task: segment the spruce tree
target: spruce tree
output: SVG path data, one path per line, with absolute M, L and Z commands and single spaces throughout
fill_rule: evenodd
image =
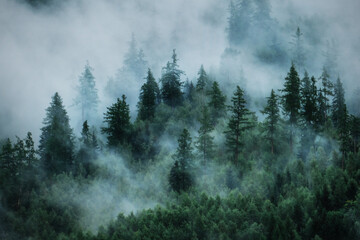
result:
M 353 115 L 351 115 L 350 118 L 350 130 L 352 142 L 352 151 L 355 153 L 357 153 L 359 148 L 360 132 L 360 117 L 357 117 Z
M 86 120 L 83 124 L 80 141 L 80 149 L 77 156 L 78 160 L 78 162 L 81 166 L 80 170 L 84 172 L 80 172 L 85 176 L 87 176 L 93 172 L 93 161 L 96 159 L 97 155 L 97 150 L 98 146 L 97 139 L 95 132 L 95 130 L 91 131 L 87 121 Z
M 301 95 L 301 108 L 300 112 L 302 116 L 305 121 L 305 124 L 313 127 L 316 121 L 317 105 L 317 96 L 316 81 L 314 77 L 309 78 L 308 73 L 305 71 L 304 77 L 301 82 L 301 87 L 300 91 Z
M 298 119 L 301 105 L 300 90 L 300 79 L 296 70 L 295 66 L 293 62 L 292 64 L 286 78 L 285 79 L 284 87 L 285 88 L 280 91 L 283 92 L 282 98 L 282 102 L 284 113 L 289 116 L 290 130 L 290 140 L 291 150 L 293 149 L 294 125 L 298 124 Z
M 146 81 L 141 88 L 140 93 L 138 105 L 137 104 L 138 110 L 138 119 L 143 120 L 150 120 L 154 117 L 156 106 L 159 104 L 160 100 L 160 93 L 158 85 L 156 82 L 150 69 L 148 69 L 147 78 L 146 76 Z
M 107 112 L 105 113 L 104 122 L 108 125 L 105 127 L 103 127 L 101 131 L 107 135 L 108 146 L 113 147 L 117 147 L 121 145 L 124 145 L 128 143 L 130 139 L 132 130 L 132 125 L 130 121 L 130 113 L 129 106 L 126 102 L 126 96 L 122 94 L 122 99 L 118 98 L 116 103 L 111 106 L 107 108 Z
M 174 191 L 178 192 L 185 191 L 192 185 L 192 180 L 190 172 L 191 172 L 191 162 L 193 158 L 192 147 L 191 145 L 192 141 L 189 133 L 187 129 L 184 129 L 180 136 L 178 140 L 178 147 L 176 152 L 173 157 L 175 159 L 175 163 L 171 169 L 169 176 L 169 181 L 170 185 Z
M 41 132 L 39 150 L 42 164 L 48 175 L 57 174 L 63 172 L 67 172 L 71 171 L 74 165 L 74 157 L 73 153 L 74 149 L 73 137 L 73 133 L 69 123 L 69 118 L 65 109 L 64 108 L 62 100 L 58 93 L 55 93 L 49 106 L 46 110 L 46 116 L 44 119 L 43 123 L 45 126 L 41 128 L 42 134 Z
M 84 72 L 82 74 L 79 78 L 79 85 L 77 88 L 77 92 L 78 90 L 77 96 L 75 100 L 75 105 L 79 106 L 81 110 L 82 121 L 85 121 L 85 119 L 89 119 L 93 116 L 96 111 L 97 107 L 99 101 L 97 91 L 95 84 L 95 79 L 92 73 L 93 70 L 91 66 L 90 66 L 88 62 L 85 66 Z
M 172 107 L 175 107 L 181 104 L 183 100 L 183 94 L 181 90 L 183 83 L 180 78 L 180 77 L 183 73 L 183 71 L 179 70 L 178 67 L 177 61 L 178 61 L 176 53 L 174 48 L 172 58 L 172 62 L 168 62 L 166 67 L 163 68 L 163 72 L 162 76 L 160 80 L 162 86 L 161 87 L 161 93 L 162 99 L 164 103 Z
M 244 92 L 238 85 L 231 100 L 232 104 L 229 108 L 231 114 L 230 119 L 228 123 L 228 129 L 229 130 L 225 131 L 226 135 L 226 141 L 227 147 L 229 151 L 233 156 L 233 160 L 236 164 L 238 161 L 238 157 L 240 152 L 240 148 L 243 144 L 241 138 L 243 133 L 248 129 L 254 127 L 249 118 L 252 113 L 246 108 L 246 102 L 244 98 Z
M 325 114 L 324 118 L 327 119 L 329 115 L 331 107 L 330 101 L 330 97 L 334 96 L 334 84 L 331 82 L 330 77 L 326 68 L 324 66 L 320 78 L 322 86 L 322 93 L 325 103 L 325 110 L 324 114 Z
M 283 107 L 285 114 L 289 116 L 289 121 L 291 124 L 295 124 L 298 122 L 298 118 L 301 105 L 300 99 L 300 79 L 296 70 L 295 67 L 294 63 L 292 63 L 290 70 L 285 79 L 284 87 L 285 88 L 280 91 L 283 92 L 282 98 L 281 96 L 282 100 Z
M 204 69 L 203 65 L 202 64 L 198 73 L 199 76 L 197 80 L 196 89 L 197 92 L 201 92 L 205 91 L 207 85 L 209 80 L 208 81 L 208 77 Z
M 334 95 L 332 103 L 332 120 L 335 128 L 337 128 L 341 127 L 342 122 L 341 122 L 343 119 L 343 115 L 345 111 L 344 109 L 346 108 L 345 98 L 345 94 L 341 80 L 338 78 L 335 84 L 334 89 Z
M 293 38 L 292 43 L 291 41 L 292 47 L 292 60 L 298 69 L 304 69 L 305 65 L 306 58 L 303 43 L 303 34 L 298 26 L 297 29 L 295 33 L 296 34 L 292 36 Z
M 271 147 L 271 151 L 274 155 L 274 145 L 276 137 L 276 135 L 278 127 L 278 123 L 280 116 L 278 103 L 278 99 L 273 89 L 271 92 L 270 97 L 267 98 L 267 104 L 262 113 L 267 115 L 264 122 L 265 127 L 266 131 L 266 138 L 270 141 Z
M 195 143 L 197 149 L 202 159 L 204 164 L 205 164 L 210 160 L 213 158 L 214 150 L 213 138 L 210 134 L 213 129 L 213 126 L 208 108 L 205 105 L 202 109 L 201 116 L 199 120 L 199 121 L 201 125 L 199 131 L 198 129 L 198 134 L 199 134 L 196 142 Z
M 214 81 L 212 85 L 212 87 L 208 94 L 209 94 L 210 98 L 210 101 L 208 105 L 210 109 L 213 121 L 214 124 L 220 117 L 224 116 L 226 108 L 225 104 L 226 98 L 226 97 L 221 91 L 219 87 L 218 82 Z
M 317 105 L 316 122 L 317 128 L 320 128 L 324 126 L 327 120 L 327 110 L 326 99 L 323 94 L 323 90 L 321 88 L 318 90 Z

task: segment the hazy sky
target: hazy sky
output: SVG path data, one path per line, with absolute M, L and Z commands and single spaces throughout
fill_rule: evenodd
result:
M 228 1 L 220 0 L 170 0 L 151 1 L 147 0 L 106 0 L 102 1 L 92 0 L 79 0 L 71 1 L 56 9 L 35 9 L 13 0 L 0 0 L 0 138 L 17 135 L 23 138 L 27 131 L 31 131 L 37 140 L 40 133 L 40 128 L 52 95 L 58 91 L 62 97 L 71 119 L 76 117 L 75 110 L 69 107 L 74 99 L 75 86 L 87 60 L 94 69 L 94 73 L 101 100 L 107 80 L 122 66 L 123 56 L 127 49 L 131 34 L 134 33 L 140 47 L 144 48 L 146 58 L 153 69 L 156 78 L 160 78 L 160 71 L 170 57 L 172 49 L 176 47 L 180 60 L 179 64 L 190 79 L 194 78 L 201 64 L 207 69 L 218 69 L 220 62 L 220 57 L 227 45 L 225 28 L 226 28 Z M 289 20 L 298 21 L 299 17 L 306 18 L 314 17 L 323 21 L 327 28 L 323 33 L 339 42 L 339 63 L 346 87 L 359 82 L 357 78 L 360 74 L 360 37 L 359 18 L 360 0 L 324 0 L 320 1 L 306 0 L 273 0 L 272 5 L 272 14 L 284 27 Z M 248 72 L 244 63 L 243 67 L 248 79 L 254 72 L 261 72 L 261 67 L 249 66 Z M 267 88 L 269 81 L 263 73 L 257 82 L 264 82 Z M 275 76 L 285 75 L 286 71 Z

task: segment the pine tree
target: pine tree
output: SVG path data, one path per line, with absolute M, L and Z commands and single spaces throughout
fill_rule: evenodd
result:
M 82 74 L 79 78 L 79 85 L 77 88 L 78 94 L 75 100 L 75 105 L 79 106 L 81 110 L 82 117 L 82 121 L 85 121 L 85 119 L 90 119 L 96 111 L 97 106 L 99 101 L 97 91 L 95 84 L 95 79 L 92 73 L 93 70 L 91 66 L 90 66 L 88 62 L 85 66 L 84 72 Z
M 203 65 L 202 64 L 198 73 L 199 76 L 197 80 L 196 89 L 197 92 L 203 92 L 205 90 L 209 80 L 208 81 L 208 77 L 204 69 Z
M 57 92 L 53 97 L 50 106 L 46 110 L 46 116 L 44 119 L 43 123 L 45 126 L 41 128 L 42 132 L 40 138 L 39 152 L 44 169 L 46 170 L 48 175 L 57 174 L 63 172 L 68 172 L 72 170 L 74 164 L 73 149 L 74 151 L 73 134 L 71 127 L 70 129 L 69 118 L 63 105 L 62 100 Z
M 178 67 L 177 61 L 178 61 L 176 53 L 174 48 L 172 58 L 172 63 L 168 62 L 166 67 L 163 68 L 163 72 L 162 76 L 160 80 L 162 85 L 161 88 L 161 95 L 164 102 L 166 104 L 172 107 L 175 107 L 181 104 L 183 100 L 183 94 L 181 90 L 181 87 L 183 83 L 180 78 L 180 77 L 183 73 L 183 71 L 179 70 Z
M 156 82 L 150 69 L 148 69 L 148 75 L 147 73 L 146 81 L 141 88 L 140 93 L 138 105 L 137 104 L 138 110 L 138 119 L 143 120 L 151 120 L 154 116 L 156 107 L 160 102 L 160 93 L 158 85 Z
M 213 126 L 208 108 L 205 105 L 202 109 L 201 116 L 199 120 L 200 124 L 201 124 L 200 128 L 198 132 L 199 135 L 195 144 L 198 151 L 199 152 L 204 164 L 213 158 L 214 150 L 213 138 L 210 134 L 213 129 Z
M 282 96 L 282 101 L 283 107 L 285 114 L 289 116 L 289 122 L 292 124 L 296 124 L 298 121 L 299 111 L 301 106 L 300 97 L 300 80 L 294 64 L 292 63 L 290 70 L 286 78 L 285 79 L 284 87 L 285 88 L 280 91 L 284 93 Z
M 351 115 L 350 118 L 350 130 L 352 142 L 352 151 L 355 153 L 357 153 L 359 148 L 360 132 L 360 117 L 357 117 L 353 115 Z
M 334 96 L 332 104 L 332 120 L 335 128 L 339 128 L 340 127 L 342 123 L 341 120 L 345 111 L 344 109 L 346 108 L 345 98 L 345 94 L 341 80 L 338 78 L 334 87 Z
M 132 34 L 131 40 L 129 43 L 129 48 L 124 58 L 124 65 L 122 71 L 125 72 L 129 73 L 135 77 L 135 78 L 140 80 L 145 75 L 146 71 L 147 61 L 145 60 L 145 56 L 143 51 L 142 49 L 138 49 L 136 40 L 134 34 Z
M 196 91 L 196 89 L 192 81 L 187 80 L 184 85 L 184 93 L 185 99 L 186 99 L 190 102 L 192 103 L 194 100 L 195 95 Z
M 108 145 L 111 147 L 118 147 L 119 145 L 123 145 L 128 143 L 131 137 L 132 125 L 130 121 L 130 113 L 129 106 L 126 102 L 126 96 L 122 94 L 122 99 L 117 98 L 117 102 L 110 106 L 105 114 L 104 121 L 107 125 L 107 127 L 103 127 L 101 131 L 107 135 Z
M 282 99 L 282 103 L 284 111 L 285 114 L 289 116 L 290 130 L 290 140 L 291 150 L 293 149 L 294 125 L 296 125 L 298 121 L 298 118 L 301 105 L 300 90 L 300 80 L 297 71 L 296 71 L 294 63 L 291 64 L 290 70 L 286 78 L 285 77 L 284 89 L 280 90 L 283 92 Z
M 34 145 L 34 142 L 32 138 L 32 133 L 30 132 L 28 132 L 25 140 L 25 144 L 26 158 L 27 163 L 26 163 L 28 167 L 35 167 L 36 163 L 37 163 L 36 152 Z
M 170 185 L 174 191 L 178 192 L 185 191 L 192 185 L 192 180 L 190 172 L 191 172 L 191 162 L 193 157 L 190 134 L 187 129 L 184 129 L 180 136 L 178 140 L 178 147 L 176 152 L 173 157 L 176 160 L 170 172 L 169 179 Z
M 316 116 L 317 128 L 323 127 L 325 125 L 326 121 L 327 111 L 326 100 L 323 94 L 323 90 L 321 88 L 318 90 L 317 105 L 317 110 Z
M 244 131 L 253 127 L 253 125 L 249 118 L 252 113 L 246 108 L 246 102 L 244 98 L 244 91 L 238 86 L 231 100 L 232 104 L 229 108 L 231 116 L 228 125 L 228 130 L 224 133 L 226 133 L 226 141 L 229 152 L 233 155 L 233 160 L 236 164 L 238 161 L 238 157 L 240 152 L 240 148 L 243 144 L 241 141 L 241 137 Z
M 325 116 L 323 118 L 327 119 L 328 118 L 331 106 L 330 103 L 330 97 L 334 96 L 334 91 L 333 93 L 334 86 L 330 79 L 330 77 L 326 68 L 324 66 L 321 77 L 320 78 L 322 85 L 322 93 L 325 103 L 325 113 L 324 111 Z
M 308 74 L 305 70 L 305 74 L 303 79 L 302 79 L 300 92 L 301 94 L 301 112 L 300 112 L 306 124 L 310 126 L 314 126 L 315 121 L 316 123 L 317 103 L 317 96 L 316 81 L 314 77 L 309 78 Z
M 80 170 L 85 172 L 80 172 L 85 176 L 87 176 L 93 172 L 93 161 L 96 159 L 97 155 L 97 151 L 98 145 L 95 130 L 91 131 L 90 129 L 87 121 L 86 120 L 83 124 L 80 141 L 80 149 L 77 155 L 78 161 L 81 166 Z
M 219 118 L 225 115 L 226 105 L 225 107 L 226 96 L 222 94 L 222 93 L 217 82 L 215 80 L 212 85 L 212 87 L 210 91 L 209 90 L 210 101 L 208 105 L 210 109 L 213 121 L 214 124 L 218 119 Z
M 292 47 L 292 60 L 297 68 L 300 69 L 304 69 L 305 65 L 306 58 L 304 49 L 303 44 L 303 40 L 302 38 L 303 34 L 300 29 L 298 26 L 295 35 L 291 36 L 293 37 L 292 43 L 291 41 Z
M 278 103 L 278 99 L 274 91 L 275 90 L 272 90 L 270 96 L 271 97 L 268 97 L 267 105 L 262 112 L 262 113 L 268 115 L 265 119 L 264 123 L 266 130 L 266 138 L 270 141 L 271 147 L 271 151 L 274 155 L 274 142 L 275 142 L 278 125 L 278 123 L 280 116 Z

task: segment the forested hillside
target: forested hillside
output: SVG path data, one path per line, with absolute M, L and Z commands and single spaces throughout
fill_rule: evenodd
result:
M 360 239 L 360 97 L 358 85 L 343 78 L 343 64 L 338 64 L 336 52 L 329 42 L 318 36 L 308 36 L 310 23 L 303 21 L 305 32 L 300 25 L 287 31 L 293 24 L 279 22 L 271 13 L 270 0 L 229 1 L 225 30 L 227 43 L 221 56 L 219 69 L 199 64 L 197 75 L 191 76 L 183 67 L 182 52 L 176 49 L 166 53 L 168 59 L 159 66 L 146 53 L 154 53 L 157 49 L 142 49 L 133 33 L 121 66 L 101 89 L 98 84 L 97 72 L 89 60 L 78 72 L 74 92 L 67 101 L 60 92 L 53 92 L 46 109 L 42 113 L 43 119 L 38 140 L 30 131 L 23 136 L 0 136 L 0 239 L 88 239 L 99 240 L 122 239 L 300 239 Z M 246 66 L 238 63 L 247 59 L 266 73 L 271 69 L 273 81 L 245 78 Z M 32 11 L 59 11 L 52 1 L 27 1 Z M 265 86 L 266 97 L 261 94 Z

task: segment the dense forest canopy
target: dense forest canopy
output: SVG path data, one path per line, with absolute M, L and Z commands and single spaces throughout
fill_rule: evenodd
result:
M 165 1 L 151 3 L 144 0 L 130 1 L 83 1 L 7 0 L 0 3 L 0 30 L 4 37 L 0 38 L 0 61 L 4 63 L 0 68 L 0 115 L 0 239 L 277 239 L 360 239 L 360 134 L 359 35 L 346 26 L 358 17 L 354 11 L 360 5 L 355 1 L 348 1 L 339 7 L 339 3 L 331 1 L 325 5 L 303 1 L 236 0 L 228 1 L 198 1 L 180 0 L 170 4 Z

